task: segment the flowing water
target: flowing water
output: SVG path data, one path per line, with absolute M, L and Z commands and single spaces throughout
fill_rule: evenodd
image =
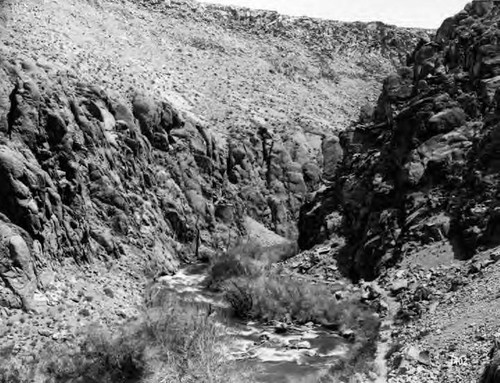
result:
M 248 322 L 233 319 L 221 321 L 230 337 L 231 341 L 228 347 L 231 359 L 239 361 L 243 366 L 258 372 L 259 381 L 272 383 L 305 382 L 316 382 L 314 378 L 327 369 L 346 353 L 348 349 L 343 339 L 333 332 L 312 324 L 301 326 L 290 326 L 277 323 L 273 324 L 264 324 L 256 322 Z M 162 277 L 160 281 L 162 289 L 166 289 L 188 301 L 204 303 L 217 307 L 228 309 L 228 305 L 221 294 L 212 293 L 203 287 L 206 279 L 206 269 L 202 266 L 192 266 L 180 270 L 176 275 Z

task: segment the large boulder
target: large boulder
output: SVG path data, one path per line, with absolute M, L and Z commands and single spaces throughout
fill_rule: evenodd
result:
M 343 150 L 338 137 L 332 135 L 323 139 L 322 143 L 323 165 L 323 178 L 330 181 L 334 179 L 337 169 L 341 163 L 343 158 Z
M 37 287 L 37 283 L 35 271 L 35 259 L 33 255 L 33 243 L 28 233 L 11 223 L 4 217 L 0 217 L 0 305 L 15 308 L 30 309 L 33 295 Z

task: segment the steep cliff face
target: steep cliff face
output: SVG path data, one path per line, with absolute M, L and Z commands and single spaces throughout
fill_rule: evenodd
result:
M 2 304 L 11 307 L 28 305 L 37 284 L 37 272 L 67 259 L 82 264 L 98 259 L 114 259 L 125 255 L 124 243 L 142 253 L 145 260 L 150 259 L 156 273 L 173 272 L 182 257 L 191 257 L 207 248 L 217 248 L 233 230 L 233 237 L 240 235 L 232 219 L 228 224 L 215 220 L 218 211 L 217 193 L 223 186 L 227 155 L 207 128 L 181 115 L 169 104 L 138 94 L 129 103 L 117 97 L 110 96 L 99 87 L 64 78 L 58 72 L 27 59 L 8 58 L 4 54 L 0 64 L 0 113 L 2 117 L 0 133 L 0 280 Z
M 384 81 L 382 94 L 368 121 L 341 134 L 344 156 L 332 185 L 317 195 L 311 203 L 303 208 L 300 221 L 300 246 L 306 249 L 329 238 L 346 237 L 347 245 L 338 254 L 346 272 L 355 278 L 373 278 L 381 268 L 395 262 L 414 247 L 447 238 L 454 247 L 455 256 L 460 259 L 471 257 L 476 251 L 499 244 L 498 187 L 498 149 L 499 107 L 498 98 L 500 49 L 498 44 L 500 8 L 495 1 L 474 1 L 458 14 L 446 20 L 431 41 L 422 41 L 411 56 L 408 67 L 404 67 Z

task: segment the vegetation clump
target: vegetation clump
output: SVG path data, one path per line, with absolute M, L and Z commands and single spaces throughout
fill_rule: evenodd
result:
M 262 275 L 265 271 L 270 269 L 272 265 L 290 258 L 297 254 L 297 247 L 295 243 L 290 242 L 264 247 L 253 241 L 239 243 L 228 251 L 219 255 L 210 266 L 207 284 L 210 289 L 217 290 L 222 290 L 224 285 L 229 281 L 230 283 L 233 278 L 242 277 L 254 278 Z
M 113 333 L 105 330 L 88 332 L 76 347 L 54 345 L 40 355 L 31 355 L 22 362 L 17 359 L 3 359 L 0 371 L 0 383 L 29 383 L 36 381 L 47 383 L 130 383 L 197 382 L 215 383 L 224 381 L 236 383 L 250 381 L 232 362 L 228 362 L 224 347 L 226 335 L 222 327 L 218 325 L 211 310 L 207 307 L 192 303 L 185 302 L 171 295 L 164 295 L 157 306 L 147 308 L 141 318 Z M 4 355 L 9 354 L 5 349 Z
M 290 256 L 290 251 L 279 248 L 263 248 L 247 242 L 237 246 L 215 260 L 211 266 L 209 274 L 209 286 L 223 291 L 232 309 L 233 315 L 240 318 L 266 322 L 277 321 L 298 324 L 314 323 L 354 334 L 354 339 L 349 356 L 347 366 L 368 361 L 374 357 L 379 333 L 380 321 L 367 306 L 356 300 L 337 301 L 334 290 L 327 284 L 295 279 L 289 275 L 281 275 L 278 267 L 272 267 L 276 262 Z

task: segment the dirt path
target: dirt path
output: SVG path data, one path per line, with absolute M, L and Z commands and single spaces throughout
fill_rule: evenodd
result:
M 381 298 L 387 305 L 387 314 L 381 324 L 380 338 L 377 347 L 376 357 L 374 362 L 376 370 L 378 376 L 374 383 L 386 383 L 388 380 L 388 369 L 386 356 L 392 344 L 392 333 L 394 329 L 394 319 L 400 304 L 383 289 L 379 288 L 378 291 L 382 292 Z

